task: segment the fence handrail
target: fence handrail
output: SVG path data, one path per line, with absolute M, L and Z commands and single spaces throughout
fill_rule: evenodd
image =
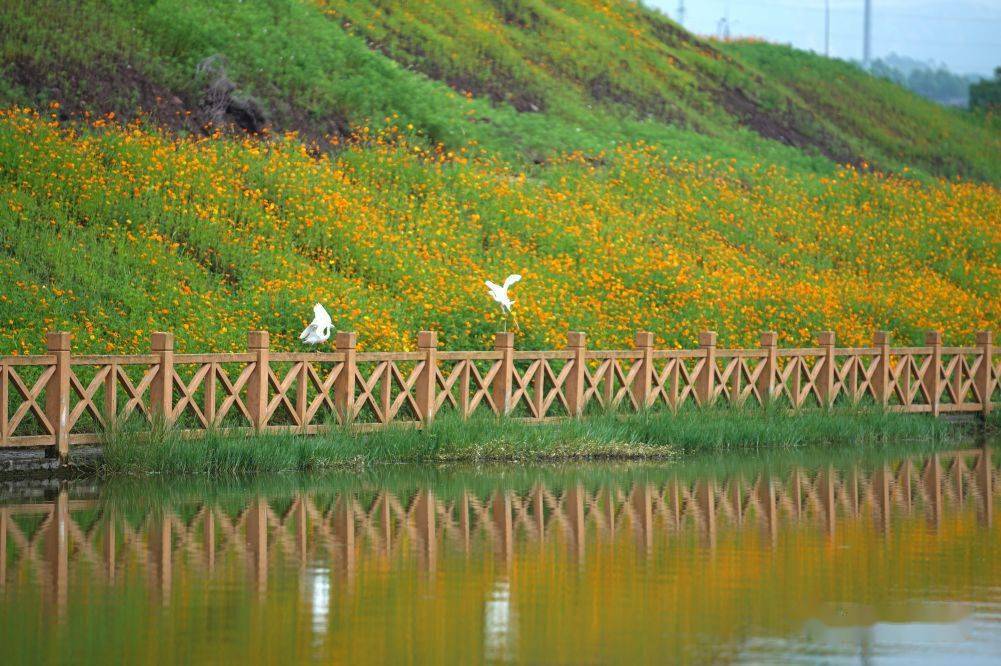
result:
M 212 430 L 316 433 L 333 424 L 382 425 L 397 422 L 425 424 L 448 410 L 466 418 L 480 411 L 541 422 L 560 417 L 577 417 L 595 408 L 635 410 L 659 407 L 676 410 L 686 405 L 783 403 L 794 409 L 869 401 L 888 410 L 926 413 L 969 412 L 988 414 L 997 402 L 1001 372 L 991 331 L 978 332 L 974 346 L 943 346 L 940 333 L 929 331 L 922 346 L 891 347 L 889 333 L 876 332 L 871 347 L 836 347 L 834 332 L 820 332 L 816 347 L 778 348 L 775 332 L 763 333 L 758 349 L 718 348 L 716 332 L 703 331 L 697 349 L 655 349 L 652 332 L 638 332 L 632 350 L 588 350 L 584 333 L 570 332 L 563 350 L 517 350 L 513 333 L 497 333 L 493 351 L 440 351 L 436 332 L 420 332 L 416 351 L 357 352 L 355 333 L 337 333 L 334 352 L 271 352 L 268 332 L 251 331 L 246 353 L 174 353 L 172 333 L 153 333 L 150 353 L 131 355 L 72 355 L 70 333 L 49 333 L 46 355 L 0 357 L 0 446 L 48 446 L 64 461 L 72 444 L 98 442 L 102 432 L 133 418 L 165 424 L 189 434 Z

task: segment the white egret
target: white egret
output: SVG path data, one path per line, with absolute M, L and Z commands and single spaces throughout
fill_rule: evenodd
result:
M 314 346 L 326 341 L 331 336 L 332 322 L 331 317 L 320 303 L 316 303 L 313 308 L 314 316 L 313 320 L 300 334 L 299 339 L 305 343 Z
M 516 301 L 512 300 L 508 293 L 509 288 L 522 279 L 520 274 L 510 274 L 504 281 L 503 285 L 499 285 L 487 279 L 485 283 L 488 288 L 490 296 L 501 305 L 502 312 L 505 316 L 505 331 L 506 329 L 506 315 L 511 314 L 514 320 L 516 327 L 518 326 L 517 319 L 513 316 L 512 307 Z

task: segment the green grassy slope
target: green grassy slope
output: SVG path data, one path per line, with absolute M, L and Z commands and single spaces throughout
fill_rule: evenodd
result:
M 259 99 L 275 130 L 294 129 L 314 138 L 392 117 L 453 148 L 473 142 L 510 158 L 538 161 L 567 150 L 600 151 L 618 142 L 642 140 L 662 145 L 682 157 L 718 156 L 768 160 L 818 170 L 829 168 L 814 156 L 890 169 L 903 168 L 1001 182 L 1001 138 L 980 121 L 959 117 L 849 66 L 768 45 L 718 47 L 685 32 L 661 15 L 630 2 L 471 0 L 452 2 L 274 0 L 254 3 L 169 0 L 80 2 L 4 0 L 0 14 L 3 77 L 0 102 L 39 105 L 56 100 L 66 114 L 86 110 L 132 117 L 140 106 L 157 122 L 197 131 L 206 80 L 195 71 L 205 57 L 223 55 L 227 73 L 242 94 Z
M 771 79 L 779 81 L 846 134 L 871 147 L 883 164 L 898 169 L 918 165 L 940 175 L 995 179 L 1001 157 L 998 152 L 998 131 L 985 128 L 984 120 L 963 110 L 925 103 L 915 98 L 915 94 L 887 80 L 865 75 L 854 65 L 781 46 L 759 43 L 738 42 L 724 45 L 725 51 L 751 63 Z

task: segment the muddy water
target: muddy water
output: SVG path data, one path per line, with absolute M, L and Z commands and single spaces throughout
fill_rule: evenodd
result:
M 975 448 L 962 452 L 913 453 L 809 463 L 778 458 L 722 465 L 697 461 L 668 465 L 561 466 L 533 468 L 396 468 L 312 478 L 222 482 L 77 484 L 9 491 L 0 504 L 0 662 L 16 663 L 617 663 L 703 661 L 840 663 L 884 658 L 901 662 L 997 662 L 1001 655 L 1001 547 L 998 456 Z

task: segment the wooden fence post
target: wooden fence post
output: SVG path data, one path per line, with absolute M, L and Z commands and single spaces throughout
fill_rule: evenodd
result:
M 890 333 L 886 331 L 877 331 L 873 338 L 873 345 L 878 348 L 878 354 L 876 358 L 876 367 L 872 377 L 872 384 L 877 404 L 883 407 L 888 406 L 890 394 L 890 348 Z
M 269 333 L 265 331 L 249 331 L 248 336 L 248 352 L 254 356 L 255 367 L 250 376 L 247 385 L 248 409 L 250 413 L 254 429 L 259 432 L 266 426 L 269 397 Z
M 777 367 L 777 332 L 762 332 L 760 340 L 760 346 L 765 352 L 762 369 L 757 381 L 757 388 L 763 406 L 772 400 L 774 396 L 776 371 Z
M 586 334 L 582 332 L 567 332 L 567 349 L 573 353 L 571 361 L 572 366 L 566 381 L 566 396 L 569 409 L 569 417 L 579 417 L 583 414 L 585 407 L 584 393 L 586 353 Z
M 71 335 L 67 332 L 52 332 L 47 335 L 47 353 L 55 357 L 54 371 L 47 383 L 46 388 L 45 415 L 53 430 L 54 446 L 46 451 L 46 457 L 58 457 L 60 464 L 68 462 L 69 452 L 69 430 L 68 426 L 70 395 L 70 363 Z
M 822 366 L 819 377 L 818 392 L 820 396 L 821 407 L 832 408 L 836 397 L 834 388 L 835 382 L 835 335 L 833 331 L 821 331 L 818 336 L 818 342 L 824 351 Z
M 349 424 L 354 417 L 355 382 L 357 373 L 356 360 L 356 341 L 357 337 L 354 332 L 338 332 L 335 339 L 336 350 L 344 356 L 341 370 L 335 381 L 334 392 L 335 402 L 342 424 Z
M 702 331 L 699 336 L 699 345 L 704 354 L 703 364 L 696 380 L 696 395 L 700 406 L 709 406 L 714 400 L 714 388 L 716 372 L 715 363 L 715 356 L 717 336 L 714 331 Z
M 925 345 L 932 348 L 931 355 L 928 366 L 921 379 L 924 389 L 927 394 L 933 415 L 938 416 L 940 411 L 941 357 L 941 350 L 942 344 L 941 333 L 937 331 L 927 331 L 925 337 Z
M 985 418 L 989 415 L 992 407 L 991 399 L 994 385 L 993 356 L 993 331 L 981 331 L 976 333 L 976 343 L 980 350 L 981 357 L 975 377 L 975 384 L 981 400 L 982 412 Z
M 418 349 L 424 355 L 423 364 L 417 380 L 416 393 L 416 400 L 419 412 L 418 417 L 423 423 L 428 424 L 433 421 L 435 414 L 435 394 L 437 374 L 437 333 L 433 331 L 419 331 L 418 336 Z
M 9 366 L 5 364 L 0 363 L 0 446 L 5 445 L 10 435 L 9 430 L 9 384 L 10 380 L 9 373 Z
M 633 381 L 632 392 L 639 410 L 643 410 L 650 405 L 653 371 L 653 360 L 652 356 L 654 339 L 653 332 L 636 332 L 634 348 L 642 353 L 640 361 L 641 366 Z
M 158 356 L 158 369 L 150 386 L 151 414 L 161 419 L 165 427 L 170 427 L 173 422 L 174 338 L 173 333 L 166 332 L 154 332 L 151 337 L 151 349 L 153 354 Z
M 117 411 L 117 396 L 119 364 L 112 364 L 104 381 L 104 399 L 102 409 L 107 428 L 112 430 L 117 429 L 118 422 Z
M 492 387 L 493 399 L 499 415 L 503 416 L 508 414 L 512 407 L 511 402 L 513 378 L 513 356 L 514 334 L 510 332 L 496 332 L 495 337 L 495 343 L 494 350 L 502 352 L 502 357 L 499 368 L 493 379 Z

